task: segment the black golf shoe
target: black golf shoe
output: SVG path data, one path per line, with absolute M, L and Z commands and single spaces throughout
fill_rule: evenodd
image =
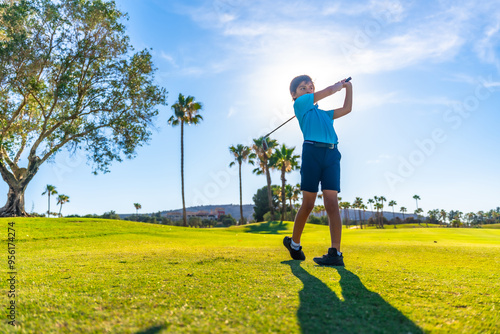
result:
M 291 244 L 292 238 L 291 238 L 287 236 L 283 239 L 283 243 L 284 245 L 288 250 L 292 259 L 297 260 L 305 260 L 305 256 L 302 250 L 302 246 L 300 246 L 298 250 L 293 249 L 291 246 Z
M 317 257 L 313 258 L 314 262 L 315 262 L 319 265 L 332 266 L 344 266 L 343 257 L 343 255 L 338 255 L 337 250 L 336 248 L 329 248 L 327 254 L 322 256 L 323 257 Z

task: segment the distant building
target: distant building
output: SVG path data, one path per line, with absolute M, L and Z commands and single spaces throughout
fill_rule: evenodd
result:
M 192 217 L 197 217 L 203 220 L 204 219 L 217 220 L 220 216 L 220 211 L 213 212 L 215 211 L 211 210 L 210 212 L 201 210 L 196 212 L 190 211 L 186 211 L 187 220 L 188 219 Z M 183 219 L 183 212 L 181 211 L 176 211 L 174 212 L 167 212 L 167 213 L 163 215 L 174 221 L 181 220 Z M 224 210 L 222 208 L 222 214 L 224 214 Z

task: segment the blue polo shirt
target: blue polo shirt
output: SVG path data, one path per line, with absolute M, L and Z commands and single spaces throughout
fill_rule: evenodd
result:
M 338 138 L 333 126 L 333 121 L 334 110 L 325 111 L 318 108 L 317 104 L 314 104 L 314 94 L 305 94 L 296 99 L 294 103 L 294 111 L 305 140 L 313 141 L 332 144 L 338 144 Z

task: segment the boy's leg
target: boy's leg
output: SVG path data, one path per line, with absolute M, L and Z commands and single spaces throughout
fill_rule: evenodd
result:
M 340 252 L 341 236 L 342 230 L 342 226 L 339 209 L 338 200 L 338 192 L 333 190 L 323 190 L 323 197 L 326 211 L 328 216 L 329 222 L 331 241 L 331 248 L 335 248 Z
M 317 193 L 313 192 L 303 191 L 303 199 L 302 204 L 299 210 L 296 215 L 293 230 L 292 240 L 296 243 L 299 244 L 304 227 L 310 213 L 313 210 Z

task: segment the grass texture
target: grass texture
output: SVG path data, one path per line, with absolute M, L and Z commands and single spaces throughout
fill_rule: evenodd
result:
M 346 268 L 318 267 L 311 258 L 325 254 L 329 243 L 328 226 L 307 225 L 302 240 L 306 261 L 292 261 L 282 243 L 283 236 L 291 234 L 292 223 L 269 222 L 229 228 L 198 229 L 109 220 L 75 218 L 71 219 L 17 218 L 0 220 L 6 235 L 2 237 L 3 258 L 1 284 L 2 291 L 8 291 L 7 230 L 8 222 L 14 222 L 16 255 L 16 328 L 8 324 L 6 307 L 10 300 L 4 292 L 0 300 L 3 312 L 0 328 L 1 333 L 383 333 L 500 333 L 500 229 L 402 228 L 343 230 L 343 246 Z

